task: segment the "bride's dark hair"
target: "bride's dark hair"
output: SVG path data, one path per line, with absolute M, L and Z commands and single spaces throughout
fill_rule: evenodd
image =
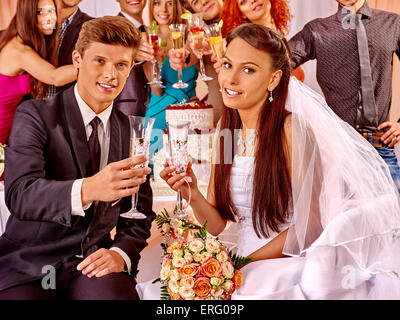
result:
M 263 51 L 270 56 L 273 70 L 282 70 L 282 76 L 278 85 L 274 90 L 272 104 L 267 98 L 258 117 L 255 156 L 255 169 L 254 173 L 252 213 L 254 229 L 258 236 L 270 237 L 270 231 L 280 232 L 279 226 L 288 219 L 291 200 L 291 180 L 287 159 L 288 152 L 284 128 L 285 120 L 288 113 L 285 109 L 285 103 L 287 96 L 291 70 L 291 52 L 287 41 L 274 30 L 255 24 L 242 24 L 230 32 L 227 37 L 227 47 L 234 38 L 240 38 L 256 49 Z M 227 145 L 220 139 L 217 148 L 220 161 L 215 167 L 215 175 L 214 186 L 217 209 L 224 218 L 234 221 L 238 211 L 233 204 L 230 189 L 230 180 L 232 164 L 224 163 L 224 153 L 233 159 L 236 142 L 232 138 L 232 145 Z M 226 129 L 231 130 L 233 136 L 234 130 L 241 128 L 242 124 L 238 111 L 224 106 L 220 123 L 220 130 Z

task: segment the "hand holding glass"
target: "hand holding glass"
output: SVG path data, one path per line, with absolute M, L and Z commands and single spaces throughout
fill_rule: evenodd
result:
M 167 150 L 169 158 L 172 163 L 169 163 L 175 166 L 175 174 L 185 173 L 187 169 L 188 163 L 188 153 L 187 149 L 188 145 L 188 133 L 190 125 L 190 122 L 177 121 L 175 122 L 168 122 L 166 125 L 168 132 L 168 150 Z M 189 186 L 189 198 L 185 209 L 183 209 L 183 199 L 181 189 L 178 190 L 177 199 L 177 212 L 169 219 L 190 219 L 191 217 L 185 213 L 186 208 L 189 206 L 190 202 L 191 195 Z
M 152 128 L 155 120 L 154 118 L 150 118 L 135 116 L 129 116 L 130 126 L 130 156 L 132 157 L 142 155 L 149 155 L 149 150 L 151 134 Z M 146 215 L 140 212 L 136 209 L 138 198 L 138 193 L 132 194 L 132 208 L 127 212 L 121 214 L 121 217 L 133 219 L 145 219 Z M 135 166 L 135 168 L 144 168 L 148 166 L 149 162 L 150 161 L 146 161 L 146 163 L 139 165 Z
M 189 24 L 190 36 L 191 47 L 193 51 L 199 59 L 200 67 L 200 75 L 199 80 L 208 81 L 213 79 L 205 74 L 205 69 L 203 60 L 204 48 L 203 42 L 205 38 L 204 35 L 205 32 L 203 28 L 204 23 L 203 20 L 203 13 L 195 13 L 197 14 L 192 14 L 192 18 L 189 20 Z
M 184 51 L 185 35 L 186 25 L 182 24 L 171 24 L 169 27 L 170 30 L 173 43 L 173 47 L 174 51 L 176 51 L 184 55 Z M 175 88 L 180 89 L 188 87 L 188 84 L 183 82 L 182 79 L 182 70 L 178 70 L 178 82 L 174 83 L 172 86 Z

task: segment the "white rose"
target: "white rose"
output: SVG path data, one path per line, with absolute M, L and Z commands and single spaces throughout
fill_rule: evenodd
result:
M 171 265 L 171 259 L 164 258 L 162 265 L 163 269 L 165 267 L 170 267 Z
M 172 219 L 170 225 L 174 230 L 175 230 L 182 226 L 182 221 L 178 219 Z
M 169 289 L 174 293 L 178 293 L 179 291 L 179 287 L 180 289 L 178 282 L 175 280 L 169 280 L 168 285 Z
M 204 249 L 204 242 L 200 239 L 194 239 L 189 242 L 189 246 L 188 246 L 191 251 L 197 253 Z
M 177 228 L 176 230 L 175 228 L 175 233 L 181 236 L 183 235 L 184 231 L 182 228 Z
M 233 265 L 230 262 L 226 261 L 221 264 L 222 268 L 222 272 L 225 277 L 228 278 L 233 278 L 234 274 L 234 269 Z
M 214 286 L 219 286 L 223 283 L 224 279 L 222 278 L 212 277 L 210 280 L 211 285 Z
M 173 258 L 179 258 L 183 256 L 183 250 L 179 249 L 174 249 L 172 253 L 173 254 Z
M 220 250 L 220 245 L 218 241 L 214 239 L 207 239 L 205 243 L 206 250 L 212 254 L 214 253 L 218 253 Z
M 160 276 L 161 280 L 165 281 L 166 280 L 169 278 L 170 272 L 170 268 L 168 267 L 163 267 L 160 272 Z
M 201 256 L 201 261 L 202 263 L 208 259 L 208 258 L 212 257 L 212 254 L 206 251 L 202 253 Z
M 191 299 L 193 298 L 195 294 L 192 288 L 182 287 L 180 287 L 179 290 L 179 294 L 185 299 Z
M 195 262 L 201 262 L 202 258 L 202 255 L 199 253 L 195 253 L 194 255 L 193 253 L 193 258 Z
M 215 297 L 216 298 L 220 297 L 223 293 L 224 292 L 223 288 L 220 287 L 216 290 L 212 289 L 211 291 L 211 295 Z
M 223 250 L 221 251 L 216 255 L 216 259 L 220 262 L 222 263 L 223 262 L 227 261 L 229 257 L 226 251 Z
M 170 230 L 170 224 L 168 223 L 164 223 L 162 226 L 162 230 L 164 233 L 168 233 Z
M 185 259 L 181 257 L 182 258 L 173 258 L 172 263 L 174 267 L 179 268 L 183 267 L 186 263 Z
M 185 277 L 187 278 L 182 278 L 180 281 L 180 285 L 187 288 L 193 288 L 194 284 L 194 278 L 190 277 Z
M 176 281 L 180 279 L 180 274 L 178 270 L 176 269 L 174 269 L 170 271 L 169 275 L 171 280 L 176 280 Z
M 222 287 L 225 291 L 229 292 L 233 289 L 233 285 L 234 285 L 232 281 L 230 280 L 225 281 L 222 285 Z
M 193 257 L 191 253 L 187 252 L 184 256 L 184 258 L 187 263 L 191 263 L 193 261 Z

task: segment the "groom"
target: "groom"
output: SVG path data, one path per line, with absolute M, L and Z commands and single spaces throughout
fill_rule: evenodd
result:
M 113 107 L 113 101 L 121 91 L 133 65 L 140 39 L 140 32 L 128 21 L 121 17 L 103 17 L 86 22 L 83 26 L 73 54 L 73 62 L 78 71 L 77 85 L 46 100 L 31 100 L 24 103 L 17 109 L 6 154 L 5 195 L 7 205 L 11 213 L 5 232 L 0 238 L 0 299 L 137 299 L 135 276 L 141 250 L 147 245 L 146 240 L 150 235 L 151 222 L 155 217 L 152 211 L 152 192 L 147 177 L 150 168 L 133 169 L 137 165 L 146 162 L 145 157 L 129 158 L 129 147 L 130 131 L 128 117 Z M 131 208 L 131 195 L 138 193 L 138 209 L 148 216 L 143 220 L 121 218 L 119 214 Z M 115 237 L 111 238 L 110 233 L 116 227 Z M 115 205 L 111 204 L 120 198 L 124 198 Z

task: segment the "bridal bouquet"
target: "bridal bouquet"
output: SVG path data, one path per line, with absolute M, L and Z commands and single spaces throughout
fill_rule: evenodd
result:
M 169 219 L 169 214 L 165 210 L 161 215 L 157 215 L 156 222 L 164 238 L 164 242 L 161 245 L 164 251 L 164 255 L 160 277 L 153 282 L 159 281 L 164 285 L 161 289 L 161 299 L 186 300 L 230 300 L 231 296 L 235 289 L 241 286 L 243 282 L 243 276 L 239 268 L 250 261 L 250 259 L 237 256 L 229 250 L 216 238 L 212 237 L 207 234 L 207 222 L 202 227 L 184 220 L 176 219 Z

